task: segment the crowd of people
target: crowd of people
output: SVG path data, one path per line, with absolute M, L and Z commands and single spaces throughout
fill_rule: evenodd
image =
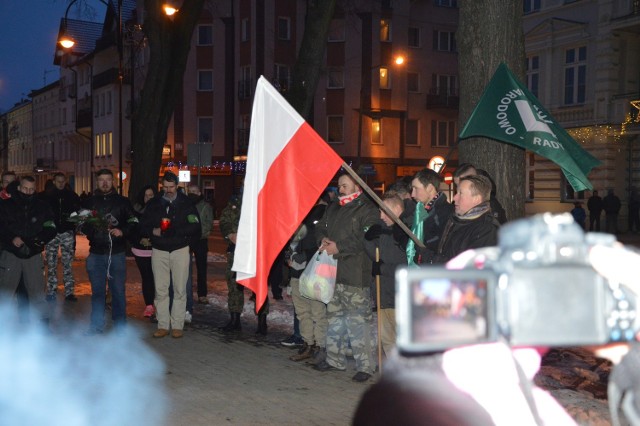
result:
M 284 249 L 271 271 L 272 297 L 281 299 L 282 287 L 288 286 L 294 305 L 294 333 L 282 344 L 298 349 L 290 358 L 294 362 L 306 361 L 319 371 L 347 370 L 347 355 L 352 355 L 357 366 L 353 381 L 367 381 L 378 368 L 372 329 L 372 305 L 379 302 L 380 340 L 383 351 L 388 356 L 395 348 L 395 271 L 399 266 L 444 264 L 465 250 L 496 245 L 499 226 L 508 219 L 496 196 L 495 183 L 485 171 L 465 162 L 454 173 L 455 195 L 451 201 L 441 189 L 442 176 L 430 169 L 422 169 L 414 176 L 396 181 L 383 196 L 383 206 L 377 206 L 353 175 L 339 175 L 337 190 L 324 192 Z M 3 173 L 0 197 L 0 284 L 5 291 L 27 301 L 43 321 L 47 321 L 46 301 L 55 301 L 58 288 L 58 259 L 62 264 L 65 302 L 76 302 L 72 264 L 78 231 L 86 235 L 90 247 L 86 267 L 91 285 L 91 316 L 87 335 L 105 332 L 105 306 L 110 302 L 113 329 L 126 325 L 126 252 L 129 245 L 141 275 L 144 316 L 158 323 L 153 337 L 182 337 L 184 324 L 191 321 L 194 301 L 192 286 L 192 255 L 197 269 L 197 303 L 207 303 L 207 242 L 213 226 L 213 212 L 197 184 L 189 184 L 183 192 L 175 174 L 168 172 L 162 178 L 161 188 L 151 184 L 144 187 L 133 204 L 117 192 L 112 171 L 104 169 L 96 173 L 97 188 L 92 195 L 80 197 L 71 190 L 63 173 L 56 173 L 41 193 L 35 194 L 35 178 L 8 172 Z M 232 197 L 220 216 L 220 230 L 227 243 L 227 278 L 229 320 L 218 328 L 225 333 L 239 333 L 245 300 L 244 287 L 237 283 L 232 268 L 242 201 L 241 193 Z M 314 254 L 323 251 L 337 260 L 334 296 L 327 304 L 303 297 L 299 289 L 299 278 Z M 603 201 L 595 190 L 588 203 L 590 229 L 599 230 L 601 210 L 607 214 L 606 231 L 616 232 L 620 200 L 610 191 Z M 267 335 L 268 298 L 257 315 L 257 334 Z M 577 203 L 573 213 L 580 225 L 586 228 L 586 212 Z M 375 298 L 374 276 L 380 277 L 380 298 Z

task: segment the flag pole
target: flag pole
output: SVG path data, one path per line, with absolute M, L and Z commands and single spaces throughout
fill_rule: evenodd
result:
M 380 305 L 381 301 L 380 277 L 380 273 L 377 273 L 375 277 L 376 285 L 376 298 L 377 320 L 378 346 L 378 361 L 379 371 L 380 377 L 382 374 L 382 349 L 381 336 L 382 332 L 381 315 L 381 309 Z M 380 260 L 380 249 L 376 244 L 376 253 L 375 251 L 376 262 L 379 266 Z
M 393 221 L 395 223 L 413 240 L 415 244 L 421 248 L 425 248 L 425 246 L 421 240 L 400 220 L 378 196 L 346 162 L 341 165 L 342 167 L 358 184 L 378 205 Z

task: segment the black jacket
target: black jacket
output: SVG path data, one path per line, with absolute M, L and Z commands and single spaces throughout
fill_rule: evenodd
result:
M 21 258 L 29 258 L 41 253 L 45 245 L 55 237 L 57 233 L 55 225 L 53 212 L 46 202 L 34 196 L 26 197 L 21 193 L 16 193 L 11 198 L 4 201 L 0 204 L 0 240 L 4 249 Z M 20 237 L 26 243 L 21 247 L 15 247 L 12 241 L 16 237 Z
M 50 205 L 54 215 L 57 232 L 60 233 L 75 230 L 76 224 L 68 221 L 70 214 L 79 210 L 81 206 L 80 198 L 76 193 L 67 189 L 60 190 L 54 188 L 50 191 L 44 192 L 40 194 L 40 197 Z
M 99 224 L 86 222 L 82 225 L 81 230 L 88 238 L 90 245 L 90 253 L 100 254 L 117 253 L 123 253 L 126 249 L 126 239 L 135 227 L 138 221 L 128 199 L 118 194 L 115 190 L 105 193 L 99 190 L 95 190 L 93 196 L 87 199 L 83 207 L 97 212 L 98 216 L 109 222 L 109 228 L 113 229 L 115 228 L 120 229 L 123 233 L 122 237 L 109 236 L 109 232 L 107 228 Z
M 445 228 L 439 248 L 437 253 L 433 260 L 433 263 L 445 263 L 459 254 L 469 249 L 479 248 L 497 245 L 497 236 L 499 224 L 490 211 L 489 211 L 474 219 L 462 219 L 455 215 L 451 216 L 449 222 Z
M 160 194 L 149 201 L 142 216 L 141 227 L 141 235 L 149 237 L 154 248 L 160 250 L 171 252 L 187 246 L 193 241 L 199 238 L 201 234 L 201 228 L 199 216 L 196 207 L 187 196 L 180 192 L 178 192 L 173 202 L 170 202 Z M 153 235 L 153 228 L 160 228 L 160 223 L 163 218 L 169 218 L 171 221 L 171 227 L 160 236 Z

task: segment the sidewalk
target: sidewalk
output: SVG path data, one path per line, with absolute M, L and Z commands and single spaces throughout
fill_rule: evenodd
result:
M 309 424 L 314 425 L 348 425 L 362 394 L 375 379 L 363 384 L 351 382 L 351 378 L 355 373 L 353 359 L 347 372 L 317 372 L 309 364 L 292 362 L 288 358 L 295 351 L 279 344 L 291 333 L 293 317 L 292 299 L 287 296 L 282 301 L 271 301 L 271 310 L 268 319 L 270 333 L 265 337 L 254 335 L 256 323 L 252 302 L 248 302 L 249 294 L 245 294 L 245 310 L 242 316 L 242 332 L 237 335 L 226 335 L 216 328 L 225 323 L 228 317 L 226 309 L 226 282 L 224 278 L 224 243 L 221 238 L 211 238 L 208 277 L 210 304 L 195 304 L 193 324 L 185 326 L 185 334 L 183 339 L 154 339 L 150 336 L 157 327 L 142 315 L 144 307 L 141 294 L 140 277 L 133 258 L 127 260 L 127 313 L 130 326 L 138 330 L 146 344 L 164 360 L 166 369 L 165 382 L 167 392 L 173 399 L 166 425 L 215 425 L 219 424 L 254 425 L 280 424 L 285 425 Z M 90 288 L 84 264 L 88 249 L 85 237 L 78 237 L 77 252 L 74 267 L 78 303 L 74 304 L 64 301 L 60 286 L 57 303 L 51 304 L 52 314 L 51 329 L 55 335 L 63 335 L 79 327 L 85 330 L 88 326 L 90 311 Z M 107 334 L 110 328 L 108 319 Z

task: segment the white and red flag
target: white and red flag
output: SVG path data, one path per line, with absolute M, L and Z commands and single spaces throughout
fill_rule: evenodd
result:
M 254 97 L 241 214 L 237 236 L 234 261 L 232 268 L 237 274 L 236 280 L 256 293 L 256 313 L 262 306 L 268 293 L 267 278 L 272 264 L 285 245 L 340 167 L 344 162 L 335 152 L 269 83 L 263 76 L 259 78 Z

